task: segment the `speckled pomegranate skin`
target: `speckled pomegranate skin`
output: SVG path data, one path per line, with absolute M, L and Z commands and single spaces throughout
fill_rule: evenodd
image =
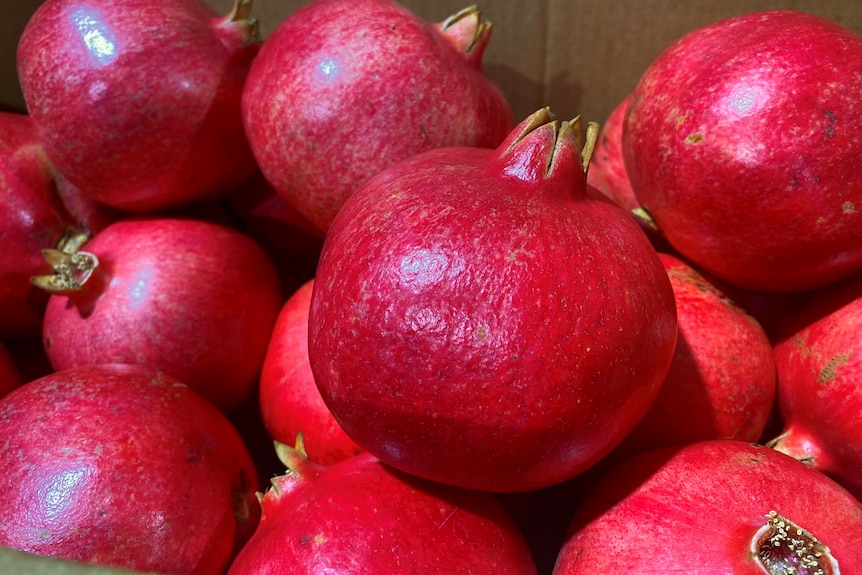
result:
M 642 453 L 616 466 L 597 483 L 576 513 L 553 573 L 559 575 L 638 573 L 644 575 L 675 573 L 731 573 L 735 575 L 764 575 L 768 573 L 752 553 L 751 542 L 770 510 L 779 513 L 811 533 L 830 550 L 843 575 L 857 573 L 862 561 L 862 504 L 831 479 L 768 447 L 732 440 L 714 440 L 691 444 L 678 449 L 666 448 Z
M 463 490 L 415 478 L 388 467 L 369 454 L 356 455 L 330 467 L 318 466 L 294 453 L 287 456 L 288 473 L 275 478 L 261 502 L 263 514 L 259 528 L 231 566 L 228 575 L 306 575 L 310 573 L 337 573 L 341 575 L 389 575 L 395 573 L 498 575 L 536 575 L 536 568 L 526 543 L 511 518 L 492 494 Z
M 83 249 L 99 257 L 99 265 L 81 292 L 65 295 L 52 295 L 46 307 L 42 337 L 47 354 L 56 369 L 99 363 L 120 362 L 150 365 L 176 377 L 227 412 L 235 408 L 254 390 L 272 330 L 282 302 L 281 286 L 272 262 L 254 241 L 237 231 L 216 224 L 184 218 L 139 218 L 116 222 L 96 235 Z
M 492 29 L 487 26 L 474 42 L 473 33 L 480 25 L 477 15 L 467 17 L 445 30 L 440 24 L 428 23 L 392 0 L 316 0 L 290 14 L 270 35 L 252 66 L 243 97 L 243 117 L 250 142 L 260 168 L 274 189 L 324 232 L 347 197 L 364 181 L 384 168 L 415 153 L 442 146 L 496 147 L 513 127 L 512 113 L 503 94 L 481 71 L 481 58 Z
M 827 285 L 862 268 L 862 152 L 860 98 L 862 91 L 862 38 L 843 27 L 813 14 L 782 10 L 747 14 L 714 23 L 689 33 L 667 48 L 649 67 L 634 90 L 623 129 L 623 146 L 627 171 L 638 201 L 649 211 L 674 248 L 691 261 L 729 283 L 759 291 L 795 291 Z
M 256 167 L 244 133 L 240 111 L 242 89 L 252 59 L 260 45 L 251 38 L 252 25 L 222 17 L 202 0 L 48 0 L 34 13 L 21 36 L 17 51 L 18 72 L 25 101 L 48 154 L 60 172 L 85 195 L 116 208 L 137 212 L 158 210 L 221 195 L 251 176 Z
M 237 550 L 248 539 L 259 521 L 260 509 L 255 498 L 257 479 L 251 458 L 235 429 L 216 408 L 178 381 L 138 365 L 87 366 L 54 373 L 26 384 L 0 400 L 0 507 L 0 544 L 35 554 L 165 574 L 220 575 Z
M 771 446 L 798 459 L 836 479 L 857 496 L 862 498 L 862 423 L 859 406 L 862 401 L 862 345 L 858 335 L 862 325 L 862 277 L 854 277 L 818 292 L 807 306 L 789 318 L 774 349 L 778 379 L 779 410 L 785 425 L 781 434 L 770 442 Z
M 309 323 L 309 358 L 318 387 L 336 419 L 359 445 L 403 471 L 464 487 L 494 491 L 525 491 L 558 483 L 583 471 L 618 443 L 647 411 L 669 366 L 676 334 L 675 306 L 669 280 L 656 253 L 631 216 L 586 184 L 573 129 L 552 122 L 540 111 L 523 121 L 497 149 L 449 148 L 421 153 L 375 176 L 344 204 L 325 241 L 315 281 Z
M 309 459 L 321 465 L 331 465 L 363 451 L 344 431 L 336 421 L 323 400 L 315 382 L 308 357 L 308 318 L 314 280 L 309 280 L 290 296 L 280 311 L 273 330 L 261 372 L 259 390 L 260 411 L 263 422 L 273 440 L 289 445 L 295 444 L 298 431 L 304 435 Z
M 772 345 L 762 327 L 723 292 L 720 284 L 706 277 L 683 260 L 668 254 L 658 253 L 673 286 L 677 309 L 678 335 L 674 356 L 658 397 L 648 413 L 618 449 L 618 453 L 636 451 L 713 439 L 760 440 L 772 409 L 776 387 L 776 373 Z

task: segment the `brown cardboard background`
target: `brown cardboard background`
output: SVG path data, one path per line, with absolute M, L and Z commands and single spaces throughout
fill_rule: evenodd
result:
M 684 3 L 665 0 L 475 0 L 483 12 L 483 17 L 494 24 L 493 36 L 485 55 L 485 72 L 506 92 L 519 119 L 545 105 L 564 118 L 580 114 L 587 120 L 603 121 L 617 102 L 633 87 L 639 76 L 657 54 L 672 41 L 694 28 L 730 15 L 765 9 L 788 8 L 821 14 L 862 34 L 862 3 L 844 0 L 696 0 Z M 17 39 L 27 20 L 42 0 L 3 0 L 7 8 L 0 22 L 0 102 L 22 107 L 22 101 L 15 76 L 14 55 Z M 260 22 L 262 31 L 267 37 L 280 21 L 309 0 L 256 0 L 253 12 Z M 426 20 L 439 21 L 469 4 L 471 0 L 401 0 L 404 4 Z M 227 14 L 234 0 L 207 0 L 220 11 Z

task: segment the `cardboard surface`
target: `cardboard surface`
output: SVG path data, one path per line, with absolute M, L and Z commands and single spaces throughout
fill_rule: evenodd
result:
M 612 109 L 634 86 L 643 71 L 665 46 L 688 31 L 713 21 L 736 14 L 766 9 L 789 8 L 821 14 L 862 34 L 862 3 L 844 0 L 799 0 L 795 1 L 741 0 L 696 0 L 685 3 L 662 0 L 544 0 L 477 0 L 485 19 L 494 23 L 494 32 L 485 56 L 485 70 L 510 99 L 517 120 L 546 105 L 562 118 L 581 114 L 586 120 L 603 122 Z M 0 104 L 24 109 L 15 71 L 15 52 L 18 37 L 41 0 L 3 0 L 4 9 L 0 24 Z M 15 573 L 23 575 L 60 574 L 107 575 L 116 571 L 38 558 L 0 549 L 0 573 Z M 286 17 L 305 2 L 293 0 L 257 0 L 254 11 L 265 37 Z M 440 21 L 469 4 L 469 0 L 402 0 L 405 5 L 427 20 Z M 209 0 L 220 12 L 228 13 L 233 0 Z

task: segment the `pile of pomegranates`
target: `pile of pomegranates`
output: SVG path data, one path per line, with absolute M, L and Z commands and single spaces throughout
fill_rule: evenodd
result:
M 474 5 L 428 22 L 393 0 L 311 0 L 261 37 L 250 0 L 237 0 L 230 14 L 218 14 L 203 0 L 44 0 L 21 36 L 17 58 L 27 112 L 0 112 L 0 482 L 0 550 L 169 575 L 458 573 L 533 574 L 710 572 L 770 575 L 853 573 L 862 562 L 862 366 L 858 334 L 862 325 L 862 37 L 824 18 L 786 9 L 737 15 L 690 31 L 659 55 L 603 124 L 542 109 L 515 119 L 506 96 L 483 72 L 482 59 L 493 29 Z

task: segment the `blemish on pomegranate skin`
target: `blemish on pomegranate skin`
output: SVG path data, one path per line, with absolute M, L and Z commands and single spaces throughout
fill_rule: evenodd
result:
M 847 201 L 842 204 L 842 212 L 845 214 L 851 214 L 855 213 L 855 206 L 852 202 L 848 201 Z
M 831 555 L 828 547 L 819 541 L 805 529 L 773 510 L 766 515 L 766 524 L 757 531 L 752 541 L 752 554 L 769 575 L 839 575 L 840 571 L 837 562 Z
M 703 135 L 700 133 L 691 134 L 685 138 L 685 144 L 697 144 L 703 140 Z
M 828 360 L 827 364 L 822 369 L 818 377 L 818 383 L 823 384 L 831 382 L 835 380 L 837 373 L 837 368 L 847 363 L 851 354 L 837 354 Z

